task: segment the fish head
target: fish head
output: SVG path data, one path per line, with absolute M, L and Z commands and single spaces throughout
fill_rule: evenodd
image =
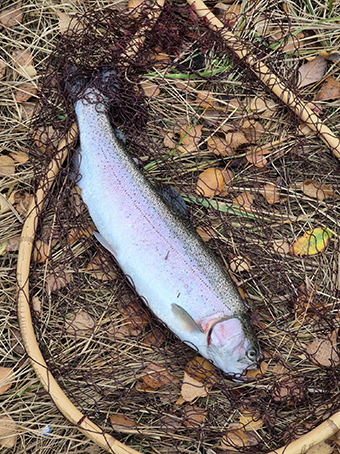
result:
M 238 317 L 228 317 L 228 318 L 217 320 L 210 328 L 207 334 L 207 340 L 208 346 L 207 350 L 210 358 L 216 366 L 226 373 L 235 375 L 242 376 L 247 369 L 256 369 L 260 360 L 262 359 L 262 354 L 256 338 L 249 320 Z

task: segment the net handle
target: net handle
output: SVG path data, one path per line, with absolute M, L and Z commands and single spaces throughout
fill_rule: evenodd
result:
M 227 30 L 222 22 L 210 11 L 202 0 L 187 0 L 187 3 L 191 6 L 198 16 L 204 18 L 207 22 L 209 27 L 215 30 L 220 30 L 223 38 L 227 46 L 231 48 L 239 58 L 243 60 L 260 80 L 281 100 L 303 121 L 314 131 L 315 131 L 331 150 L 336 158 L 340 160 L 340 140 L 322 121 L 307 105 L 304 101 L 288 88 L 280 78 L 271 72 L 269 68 L 261 61 L 255 58 L 243 44 L 237 39 L 233 33 Z

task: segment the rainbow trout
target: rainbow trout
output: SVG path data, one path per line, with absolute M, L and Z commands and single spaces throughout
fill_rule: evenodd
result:
M 79 166 L 81 195 L 98 230 L 95 235 L 102 245 L 110 251 L 126 275 L 130 277 L 139 295 L 145 299 L 152 312 L 174 333 L 184 342 L 197 350 L 225 373 L 239 377 L 247 369 L 255 369 L 262 355 L 243 301 L 225 269 L 196 233 L 189 221 L 172 206 L 153 186 L 142 173 L 118 137 L 110 123 L 105 105 L 97 99 L 104 99 L 99 90 L 90 85 L 84 91 L 82 97 L 75 102 L 75 108 L 80 136 Z

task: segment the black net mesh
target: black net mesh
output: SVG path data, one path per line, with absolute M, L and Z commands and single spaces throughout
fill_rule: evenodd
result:
M 133 37 L 150 19 L 153 9 L 145 4 L 136 11 L 119 11 L 113 7 L 87 13 L 74 20 L 47 62 L 34 123 L 31 156 L 35 171 L 34 188 L 38 184 L 60 141 L 75 120 L 73 104 L 65 89 L 63 76 L 69 67 L 92 80 L 101 68 L 115 68 L 118 84 L 100 87 L 111 100 L 111 122 L 125 134 L 129 151 L 140 162 L 144 172 L 155 183 L 173 186 L 186 200 L 191 221 L 232 274 L 237 286 L 243 290 L 265 358 L 261 370 L 244 383 L 234 383 L 221 372 L 202 365 L 195 351 L 184 345 L 149 312 L 108 252 L 98 245 L 92 234 L 94 227 L 77 190 L 75 178 L 70 178 L 71 150 L 46 199 L 39 221 L 30 277 L 34 324 L 41 349 L 51 371 L 67 395 L 84 414 L 128 446 L 148 452 L 205 452 L 209 447 L 216 452 L 236 449 L 240 452 L 259 453 L 279 447 L 311 429 L 340 408 L 337 338 L 339 322 L 339 163 L 320 140 L 279 100 L 270 92 L 224 42 L 220 32 L 211 30 L 184 3 L 166 3 L 157 24 L 146 32 L 146 40 L 137 55 L 126 54 Z M 259 15 L 255 4 L 250 9 L 226 20 L 244 47 L 283 79 L 293 93 L 296 86 L 296 60 L 290 60 L 287 45 L 293 52 L 296 39 L 290 32 L 290 25 L 281 10 Z M 184 370 L 206 386 L 206 396 L 186 399 L 181 398 Z M 299 252 L 296 241 L 304 235 L 309 253 Z M 324 118 L 332 113 L 317 111 Z

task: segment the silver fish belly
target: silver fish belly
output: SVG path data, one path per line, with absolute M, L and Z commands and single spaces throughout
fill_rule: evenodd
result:
M 202 241 L 189 223 L 178 214 L 155 189 L 139 169 L 114 132 L 103 104 L 94 102 L 100 93 L 94 89 L 88 88 L 81 99 L 74 103 L 80 135 L 80 161 L 79 166 L 81 195 L 98 230 L 97 238 L 113 254 L 124 273 L 131 278 L 139 295 L 143 297 L 154 314 L 174 333 L 183 341 L 195 348 L 227 374 L 242 374 L 246 368 L 255 368 L 262 354 L 241 297 L 224 268 Z

